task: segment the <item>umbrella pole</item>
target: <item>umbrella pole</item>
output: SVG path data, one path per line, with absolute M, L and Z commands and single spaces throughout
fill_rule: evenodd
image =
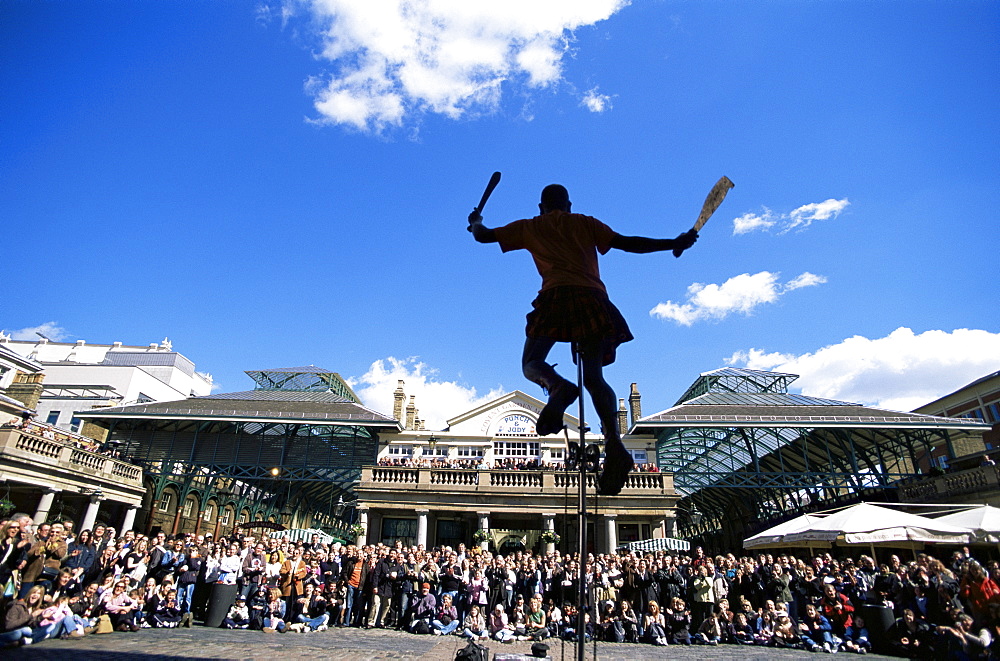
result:
M 870 547 L 873 561 L 874 561 L 877 568 L 878 564 L 874 545 L 875 544 L 871 543 L 870 542 Z

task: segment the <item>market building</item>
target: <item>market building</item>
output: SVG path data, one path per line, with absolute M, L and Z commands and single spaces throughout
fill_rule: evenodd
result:
M 983 435 L 991 427 L 979 419 L 890 411 L 848 402 L 812 397 L 787 391 L 797 375 L 726 367 L 702 374 L 671 408 L 643 418 L 632 426 L 632 433 L 654 436 L 657 462 L 661 470 L 673 474 L 674 484 L 682 497 L 678 504 L 681 537 L 698 540 L 708 548 L 740 548 L 743 539 L 801 513 L 868 500 L 895 501 L 922 476 L 920 458 L 940 453 L 950 461 L 984 450 Z
M 395 395 L 395 415 L 406 428 L 382 435 L 377 465 L 364 468 L 356 493 L 369 541 L 426 545 L 485 543 L 502 550 L 542 548 L 552 533 L 565 540 L 576 539 L 576 497 L 579 474 L 563 470 L 568 440 L 579 441 L 579 419 L 567 413 L 564 418 L 567 433 L 538 437 L 534 427 L 544 403 L 517 390 L 449 419 L 444 430 L 429 431 L 418 425 L 413 397 L 403 409 L 405 383 L 400 382 Z M 673 528 L 674 504 L 678 498 L 670 475 L 647 468 L 633 473 L 619 496 L 601 497 L 587 533 L 591 551 L 611 552 L 622 543 L 666 536 Z M 653 436 L 629 435 L 623 439 L 639 466 L 648 463 Z M 639 415 L 639 394 L 633 385 L 631 400 L 632 416 Z M 623 430 L 629 426 L 623 399 L 619 410 Z M 600 436 L 586 433 L 587 443 L 600 443 Z

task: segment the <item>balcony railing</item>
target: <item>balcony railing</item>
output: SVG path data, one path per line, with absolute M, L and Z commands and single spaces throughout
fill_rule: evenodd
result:
M 948 499 L 1000 489 L 1000 477 L 996 466 L 988 465 L 908 482 L 900 487 L 900 499 L 904 502 L 929 501 L 947 501 Z
M 366 489 L 391 490 L 428 490 L 470 492 L 510 492 L 553 494 L 576 489 L 579 482 L 579 473 L 575 472 L 535 469 L 517 470 L 410 467 L 369 466 L 362 469 L 361 488 Z M 673 476 L 669 473 L 650 473 L 631 472 L 620 495 L 674 495 Z M 595 486 L 595 476 L 591 474 L 587 476 L 589 488 Z
M 47 438 L 19 429 L 0 429 L 0 461 L 14 461 L 52 470 L 65 471 L 65 476 L 69 478 L 90 481 L 96 478 L 111 483 L 142 489 L 142 471 L 140 467 L 103 454 L 80 448 L 73 444 L 56 439 Z

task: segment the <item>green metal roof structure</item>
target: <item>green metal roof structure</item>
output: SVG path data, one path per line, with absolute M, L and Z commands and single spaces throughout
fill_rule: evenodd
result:
M 351 499 L 350 491 L 360 479 L 362 466 L 376 462 L 379 431 L 400 431 L 400 422 L 363 406 L 337 374 L 317 368 L 288 368 L 247 373 L 259 383 L 255 390 L 196 397 L 170 402 L 156 402 L 79 412 L 78 416 L 108 429 L 107 443 L 118 446 L 124 458 L 143 467 L 147 476 L 154 481 L 156 500 L 168 485 L 178 489 L 182 503 L 188 493 L 197 492 L 205 500 L 220 490 L 203 486 L 218 484 L 235 493 L 227 493 L 238 511 L 247 508 L 264 518 L 291 507 L 309 508 L 313 511 L 330 510 L 339 496 Z
M 331 392 L 356 403 L 361 404 L 360 400 L 343 378 L 337 373 L 310 365 L 305 367 L 280 368 L 265 370 L 253 370 L 244 372 L 253 379 L 257 385 L 256 390 L 286 390 L 308 392 Z
M 656 437 L 656 460 L 661 470 L 673 472 L 675 489 L 682 495 L 680 510 L 695 508 L 704 515 L 699 526 L 688 525 L 682 532 L 684 537 L 721 533 L 718 546 L 739 547 L 741 541 L 767 522 L 818 502 L 831 501 L 874 490 L 894 490 L 900 481 L 915 476 L 918 454 L 944 444 L 954 459 L 953 440 L 956 435 L 980 433 L 990 427 L 974 421 L 876 409 L 859 404 L 806 396 L 786 392 L 797 375 L 726 367 L 702 374 L 673 407 L 635 422 L 631 434 L 650 434 Z

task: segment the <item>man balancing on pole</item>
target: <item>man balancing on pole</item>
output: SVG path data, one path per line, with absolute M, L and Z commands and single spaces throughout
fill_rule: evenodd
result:
M 556 342 L 577 342 L 585 386 L 601 421 L 605 445 L 604 468 L 598 479 L 598 494 L 615 495 L 620 492 L 634 463 L 621 440 L 618 428 L 615 393 L 603 378 L 603 367 L 614 362 L 617 346 L 633 338 L 625 319 L 609 299 L 599 273 L 598 252 L 605 254 L 612 248 L 634 253 L 685 250 L 695 243 L 699 235 L 693 229 L 672 240 L 622 236 L 595 218 L 571 212 L 571 203 L 566 187 L 553 183 L 542 190 L 539 215 L 493 229 L 484 226 L 478 208 L 469 215 L 470 230 L 479 243 L 498 243 L 504 252 L 521 249 L 530 251 L 542 280 L 542 286 L 528 315 L 522 363 L 523 374 L 548 392 L 548 401 L 538 417 L 536 432 L 541 437 L 562 430 L 564 410 L 578 397 L 578 386 L 558 375 L 545 360 Z

